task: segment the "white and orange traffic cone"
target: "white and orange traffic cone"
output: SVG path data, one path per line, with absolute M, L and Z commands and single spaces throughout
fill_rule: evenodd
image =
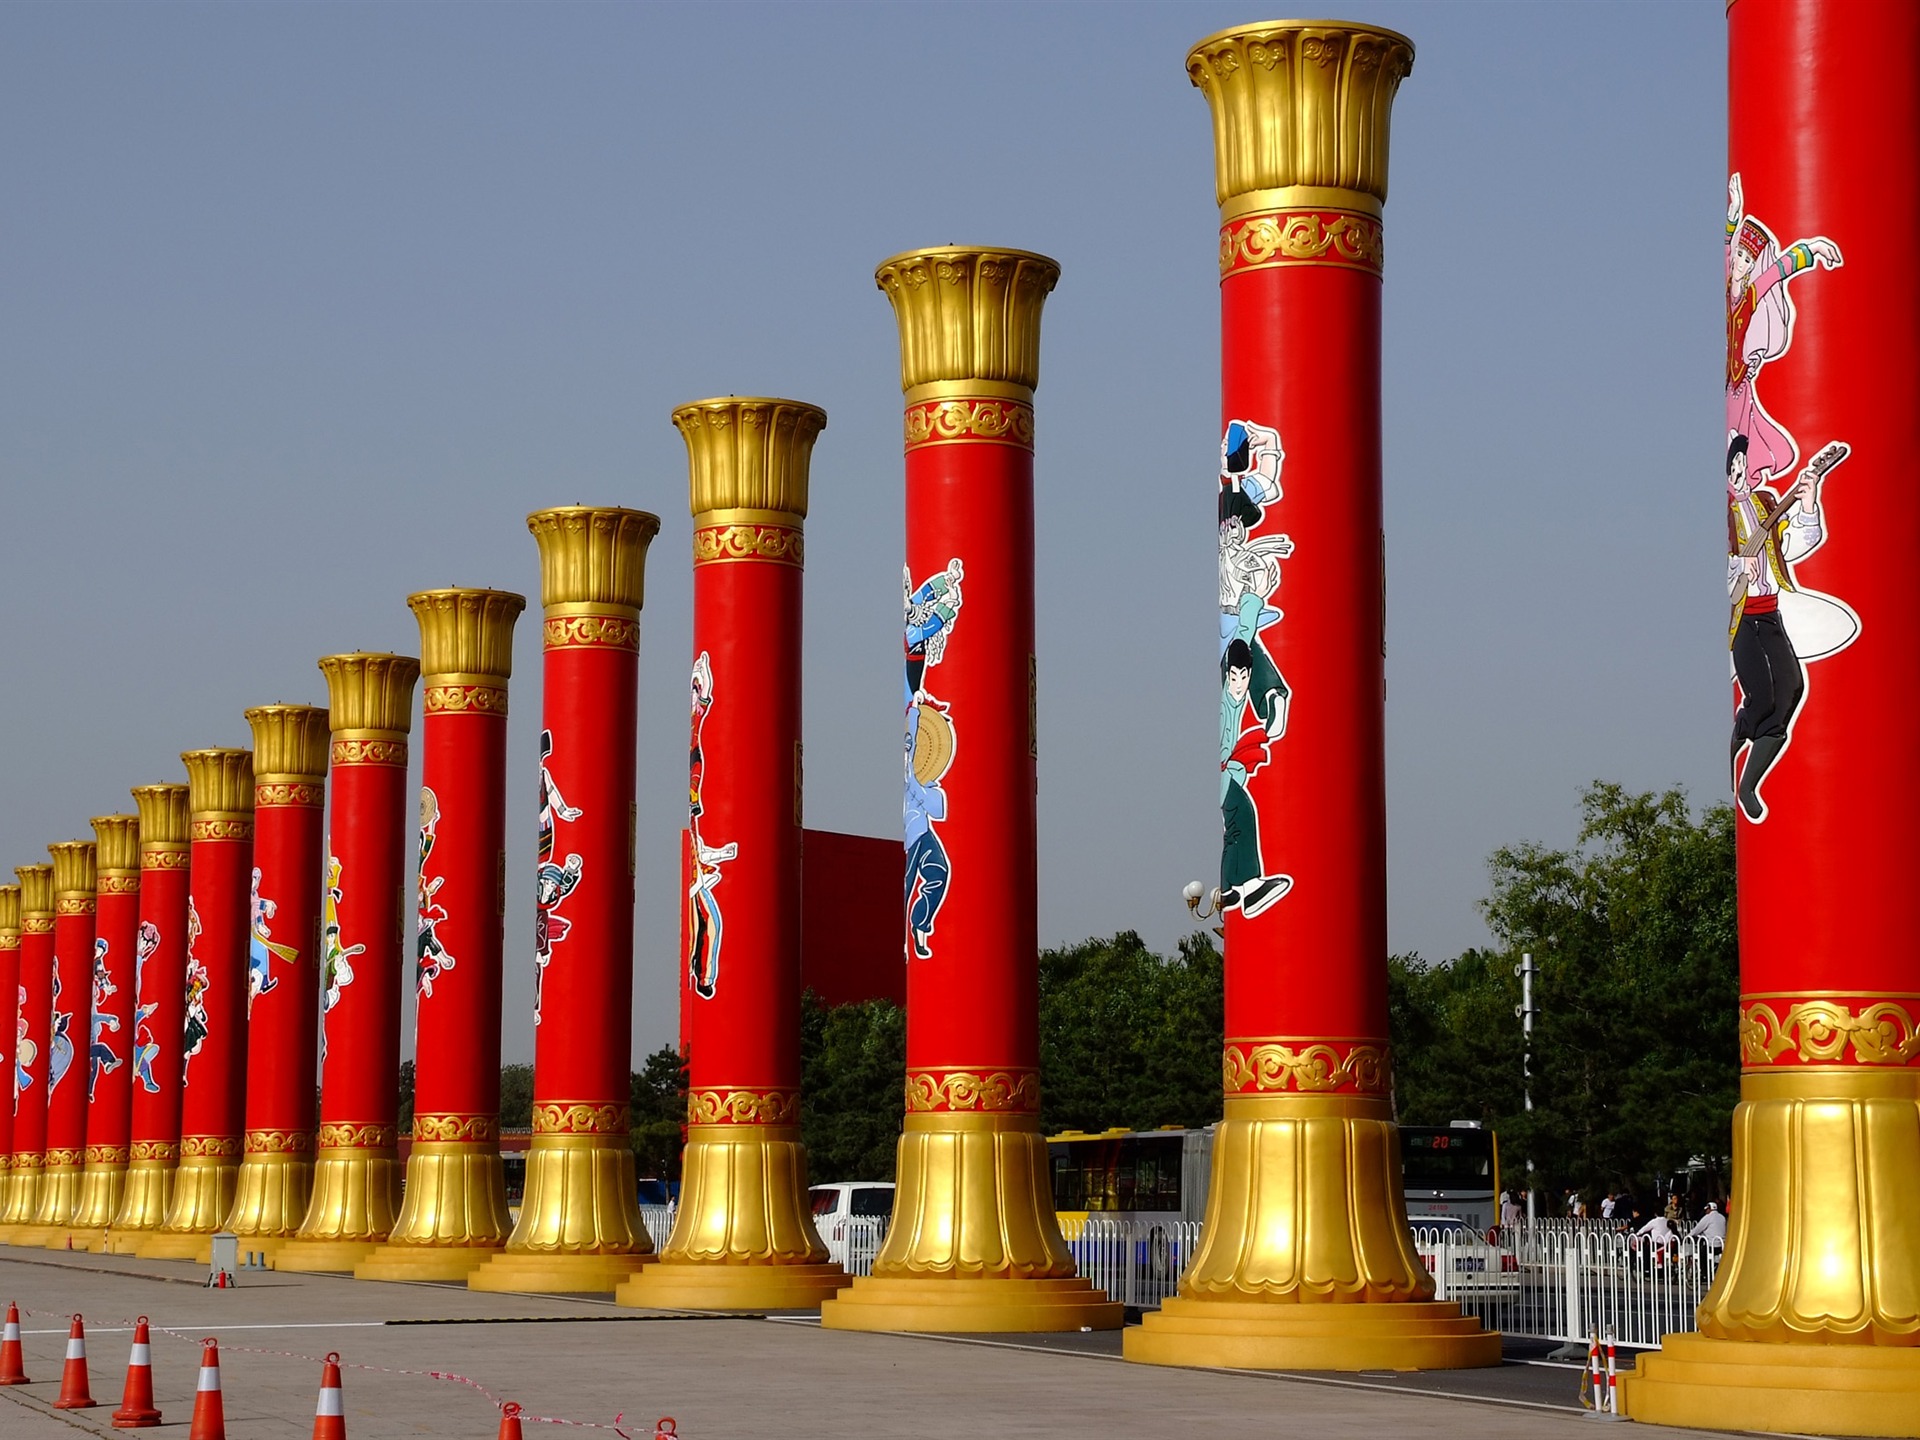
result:
M 97 1403 L 90 1394 L 86 1357 L 83 1319 L 77 1312 L 72 1319 L 58 1398 L 53 1403 L 53 1408 L 61 1409 L 93 1408 Z
M 200 1367 L 188 1440 L 226 1440 L 224 1428 L 224 1413 L 217 1342 L 213 1337 L 204 1341 L 203 1359 Z
M 31 1383 L 24 1370 L 18 1305 L 10 1302 L 8 1306 L 3 1335 L 0 1335 L 0 1385 L 11 1386 Z
M 501 1405 L 502 1417 L 496 1440 L 523 1440 L 521 1419 L 522 1408 L 518 1403 L 509 1401 Z
M 162 1413 L 154 1406 L 149 1328 L 148 1318 L 140 1315 L 137 1319 L 121 1406 L 110 1416 L 113 1428 L 143 1428 L 159 1425 Z
M 325 1357 L 313 1431 L 313 1440 L 345 1440 L 346 1432 L 344 1421 L 342 1388 L 338 1352 L 331 1352 Z

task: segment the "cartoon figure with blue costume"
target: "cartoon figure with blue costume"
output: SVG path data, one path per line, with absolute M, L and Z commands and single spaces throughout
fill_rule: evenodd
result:
M 210 985 L 208 971 L 195 952 L 202 928 L 192 896 L 189 894 L 187 918 L 187 990 L 185 1000 L 185 1018 L 183 1030 L 182 1063 L 183 1086 L 188 1083 L 187 1074 L 191 1058 L 198 1054 L 210 1032 L 210 1018 L 206 1003 Z
M 110 1073 L 124 1062 L 103 1039 L 103 1032 L 109 1029 L 117 1033 L 122 1028 L 119 1019 L 102 1011 L 103 1000 L 118 992 L 105 965 L 111 945 L 105 938 L 95 938 L 89 1058 L 90 1058 L 89 1101 L 93 1099 L 98 1079 L 104 1073 Z
M 250 1019 L 254 1000 L 276 989 L 280 979 L 271 974 L 271 962 L 274 957 L 290 964 L 297 962 L 299 953 L 296 947 L 274 942 L 270 939 L 271 931 L 267 923 L 277 912 L 277 902 L 260 894 L 261 869 L 253 867 L 251 883 L 251 926 L 249 944 L 248 997 L 247 1012 Z
M 738 842 L 713 847 L 702 837 L 700 823 L 704 810 L 702 795 L 705 767 L 702 731 L 716 694 L 710 654 L 704 650 L 695 660 L 690 679 L 689 808 L 694 877 L 688 891 L 689 981 L 697 997 L 710 1000 L 716 992 L 724 928 L 723 915 L 714 891 L 723 877 L 719 866 L 738 857 Z
M 53 1011 L 51 1036 L 49 1048 L 49 1100 L 74 1060 L 74 1049 L 70 1034 L 72 1013 L 60 1011 L 58 1004 L 63 990 L 57 953 L 52 960 L 52 981 Z
M 540 1025 L 544 972 L 552 960 L 553 946 L 564 940 L 570 929 L 570 922 L 556 913 L 561 903 L 577 888 L 582 876 L 583 858 L 575 852 L 567 855 L 563 864 L 554 864 L 556 821 L 577 822 L 583 810 L 567 806 L 546 764 L 554 749 L 551 730 L 542 730 L 539 741 L 540 759 L 538 786 L 538 861 L 536 869 L 536 964 L 533 1024 Z
M 935 825 L 948 817 L 948 800 L 941 783 L 953 760 L 957 733 L 948 707 L 932 697 L 926 689 L 927 671 L 940 665 L 963 603 L 964 565 L 954 556 L 944 570 L 914 587 L 910 570 L 903 567 L 904 652 L 904 765 L 903 830 L 906 853 L 905 902 L 913 956 L 923 959 L 932 958 L 931 942 L 938 914 L 951 889 L 951 862 Z
M 136 949 L 136 964 L 133 1062 L 136 1078 L 148 1093 L 159 1093 L 160 1088 L 153 1075 L 152 1066 L 161 1048 L 154 1036 L 149 1023 L 157 1008 L 157 1001 L 141 1003 L 141 997 L 144 993 L 144 965 L 159 947 L 162 938 L 158 927 L 151 922 L 142 922 L 139 928 Z
M 13 1092 L 16 1103 L 21 1091 L 30 1087 L 33 1082 L 31 1068 L 38 1055 L 38 1048 L 35 1042 L 28 1037 L 29 1023 L 23 1012 L 27 1001 L 27 988 L 23 985 L 18 987 L 17 1008 L 17 1027 L 15 1057 L 15 1072 Z

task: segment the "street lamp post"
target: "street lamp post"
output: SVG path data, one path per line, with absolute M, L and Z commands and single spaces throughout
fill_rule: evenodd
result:
M 1515 967 L 1514 974 L 1521 979 L 1522 997 L 1520 1005 L 1515 1008 L 1515 1015 L 1522 1021 L 1523 1041 L 1523 1090 L 1525 1111 L 1530 1116 L 1533 1110 L 1531 1090 L 1531 1052 L 1534 1017 L 1538 1013 L 1533 1001 L 1533 981 L 1537 968 L 1530 953 L 1523 953 L 1521 965 Z M 1531 1156 L 1532 1139 L 1529 1134 L 1529 1154 L 1526 1162 L 1527 1178 L 1526 1210 L 1529 1228 L 1535 1223 L 1534 1165 Z

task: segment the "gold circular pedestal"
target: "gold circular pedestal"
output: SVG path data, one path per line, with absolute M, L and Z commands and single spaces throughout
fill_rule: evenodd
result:
M 467 1285 L 471 1290 L 504 1293 L 613 1293 L 655 1258 L 650 1254 L 550 1253 L 501 1250 L 467 1276 Z
M 1782 1344 L 1712 1339 L 1695 1333 L 1665 1336 L 1660 1351 L 1644 1353 L 1618 1380 L 1621 1411 L 1635 1421 L 1681 1427 L 1872 1437 L 1920 1437 L 1920 1348 L 1818 1343 Z
M 439 1246 L 387 1243 L 376 1247 L 368 1256 L 351 1267 L 354 1278 L 362 1280 L 455 1283 L 464 1282 L 474 1270 L 503 1252 L 501 1245 L 455 1245 Z
M 1080 1277 L 1030 1279 L 1002 1278 L 863 1276 L 820 1307 L 823 1327 L 843 1330 L 930 1333 L 1023 1333 L 1121 1329 L 1125 1309 Z
M 1186 1367 L 1273 1370 L 1407 1370 L 1493 1367 L 1501 1364 L 1501 1338 L 1450 1302 L 1317 1303 L 1172 1297 L 1123 1338 L 1123 1357 L 1132 1362 Z
M 519 1219 L 505 1248 L 467 1278 L 468 1287 L 477 1291 L 531 1293 L 611 1293 L 654 1258 L 654 1247 L 637 1210 L 634 1156 L 627 1135 L 623 1132 L 541 1132 L 537 1106 L 535 1132 L 527 1156 L 524 1194 Z
M 815 1310 L 853 1281 L 838 1264 L 705 1264 L 661 1260 L 651 1264 L 620 1286 L 615 1294 L 617 1303 L 635 1308 L 761 1312 L 783 1310 Z
M 379 1241 L 331 1240 L 310 1240 L 295 1238 L 280 1243 L 272 1252 L 273 1269 L 301 1273 L 349 1273 L 381 1247 Z

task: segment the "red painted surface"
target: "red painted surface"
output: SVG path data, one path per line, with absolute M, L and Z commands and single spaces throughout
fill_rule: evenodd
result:
M 16 1074 L 17 1058 L 13 1051 L 17 1048 L 20 984 L 18 935 L 0 947 L 0 1036 L 6 1037 L 0 1047 L 6 1051 L 7 1059 L 4 1075 L 0 1077 L 0 1156 L 9 1157 L 13 1154 Z
M 1806 695 L 1791 724 L 1790 743 L 1764 781 L 1765 819 L 1737 818 L 1742 990 L 1752 996 L 1834 991 L 1855 1010 L 1873 998 L 1920 993 L 1920 966 L 1913 943 L 1911 780 L 1920 680 L 1912 645 L 1912 542 L 1901 520 L 1911 509 L 1916 398 L 1909 349 L 1920 322 L 1912 253 L 1920 225 L 1920 74 L 1920 8 L 1905 0 L 1738 0 L 1729 12 L 1730 170 L 1741 175 L 1745 213 L 1766 225 L 1783 248 L 1805 237 L 1826 237 L 1841 253 L 1840 267 L 1807 269 L 1788 284 L 1795 317 L 1787 352 L 1765 362 L 1753 385 L 1761 404 L 1797 445 L 1797 468 L 1833 439 L 1852 449 L 1822 485 L 1825 542 L 1793 567 L 1796 585 L 1841 600 L 1859 616 L 1858 637 L 1838 653 L 1806 663 Z
M 122 1062 L 94 1078 L 90 1062 L 84 1075 L 92 1081 L 86 1126 L 86 1145 L 123 1151 L 130 1145 L 133 1074 L 134 999 L 140 900 L 138 891 L 102 892 L 97 897 L 95 928 L 98 939 L 107 942 L 102 964 L 114 992 L 100 997 L 99 1011 L 114 1023 L 102 1025 L 100 1039 Z M 83 1062 L 85 1046 L 76 1045 L 76 1066 Z
M 18 1154 L 45 1154 L 47 1130 L 48 1037 L 51 1029 L 51 977 L 54 937 L 50 931 L 37 933 L 23 929 L 19 953 L 18 986 L 22 996 L 20 1014 L 27 1024 L 22 1037 L 33 1044 L 33 1058 L 22 1065 L 14 1118 L 14 1151 Z
M 308 1137 L 301 1150 L 311 1153 L 315 1114 L 320 889 L 324 875 L 322 806 L 267 803 L 268 786 L 256 789 L 254 865 L 259 870 L 258 897 L 273 904 L 274 914 L 251 921 L 266 928 L 268 989 L 252 998 L 249 1019 L 246 1129 L 283 1130 Z M 320 785 L 302 786 L 318 793 Z
M 53 970 L 59 988 L 52 1000 L 53 1024 L 57 1027 L 65 1016 L 65 1043 L 71 1047 L 68 1067 L 60 1078 L 49 1077 L 45 1144 L 49 1150 L 83 1151 L 87 1141 L 87 1108 L 89 1031 L 95 915 L 56 915 L 54 926 L 55 956 Z
M 395 744 L 397 763 L 360 763 L 336 759 L 331 772 L 328 853 L 339 945 L 354 976 L 327 1009 L 325 964 L 328 941 L 323 926 L 320 981 L 324 1034 L 320 1119 L 327 1124 L 392 1126 L 396 1124 L 402 915 L 408 795 L 404 745 Z
M 157 1089 L 151 1090 L 136 1075 L 132 1090 L 131 1138 L 137 1144 L 177 1146 L 182 1134 L 182 1071 L 181 1048 L 185 1008 L 185 988 L 180 982 L 185 973 L 189 871 L 186 867 L 156 868 L 153 860 L 170 861 L 180 857 L 175 853 L 149 854 L 144 851 L 139 901 L 141 925 L 154 927 L 149 938 L 156 946 L 138 969 L 135 1021 L 131 1028 L 129 1069 L 137 1067 L 143 1046 L 155 1047 L 146 1067 Z
M 248 1038 L 246 1003 L 252 841 L 220 838 L 192 840 L 187 965 L 189 997 L 197 990 L 205 1011 L 205 1033 L 196 1052 L 185 1055 L 181 1125 L 182 1138 L 242 1139 Z M 190 1002 L 188 1024 L 194 1019 Z

